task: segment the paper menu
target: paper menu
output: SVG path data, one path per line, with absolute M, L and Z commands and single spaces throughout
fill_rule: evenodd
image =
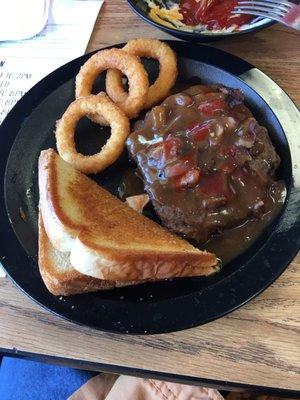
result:
M 97 17 L 103 2 L 100 0 L 51 0 L 49 15 L 47 24 L 41 33 L 30 39 L 12 42 L 0 42 L 0 125 L 8 112 L 25 93 L 41 79 L 60 66 L 83 54 L 84 54 Z M 2 270 L 0 262 L 0 278 L 5 277 L 5 272 Z
M 99 0 L 52 0 L 47 23 L 41 33 L 30 39 L 12 42 L 0 42 L 0 124 L 13 106 L 25 93 L 41 79 L 60 66 L 83 54 L 86 48 L 94 26 L 95 22 L 103 1 Z

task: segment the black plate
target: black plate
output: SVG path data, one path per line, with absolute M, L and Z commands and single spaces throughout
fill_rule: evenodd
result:
M 194 42 L 210 42 L 218 40 L 227 38 L 238 37 L 248 34 L 252 33 L 257 32 L 265 28 L 272 26 L 275 22 L 269 19 L 265 18 L 261 20 L 257 23 L 250 24 L 250 27 L 244 30 L 240 31 L 233 32 L 215 33 L 194 32 L 189 32 L 165 26 L 155 21 L 149 17 L 147 9 L 147 5 L 144 0 L 126 0 L 135 13 L 147 22 L 161 30 L 168 33 L 173 36 L 179 38 L 183 40 Z
M 220 82 L 229 86 L 242 88 L 246 95 L 247 103 L 260 123 L 267 126 L 273 142 L 283 161 L 278 171 L 279 178 L 284 179 L 288 189 L 287 200 L 280 215 L 249 250 L 224 267 L 220 273 L 207 278 L 193 278 L 148 284 L 102 292 L 58 298 L 48 292 L 40 277 L 37 264 L 37 210 L 38 198 L 37 175 L 37 159 L 42 148 L 55 147 L 54 130 L 55 122 L 74 98 L 74 77 L 89 55 L 81 57 L 62 67 L 45 78 L 26 94 L 13 109 L 0 127 L 0 146 L 1 150 L 0 173 L 5 182 L 0 198 L 0 248 L 1 260 L 7 272 L 19 287 L 38 303 L 55 313 L 70 320 L 104 330 L 126 333 L 159 333 L 192 327 L 220 317 L 241 306 L 263 290 L 281 274 L 293 257 L 299 247 L 299 192 L 299 146 L 292 142 L 296 136 L 296 127 L 299 122 L 299 113 L 287 95 L 269 78 L 249 64 L 236 57 L 216 49 L 170 41 L 170 44 L 179 56 L 179 81 L 193 83 L 200 80 L 205 83 Z M 87 152 L 99 147 L 105 138 L 105 130 L 99 135 L 99 128 L 84 118 L 77 129 L 77 139 L 80 150 Z M 129 164 L 125 153 L 116 164 L 97 177 L 97 181 L 115 194 L 122 172 Z M 146 65 L 152 77 L 156 69 L 155 62 L 147 61 Z M 250 86 L 255 86 L 267 100 L 268 104 Z M 26 215 L 26 222 L 20 217 L 20 208 Z M 103 77 L 96 84 L 99 89 L 103 83 Z

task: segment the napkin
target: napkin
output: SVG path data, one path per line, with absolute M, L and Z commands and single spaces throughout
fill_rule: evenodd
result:
M 120 376 L 103 373 L 92 378 L 78 390 L 74 394 L 70 396 L 68 400 L 224 400 L 223 396 L 216 390 L 204 387 L 179 384 L 151 379 L 147 379 L 125 376 Z

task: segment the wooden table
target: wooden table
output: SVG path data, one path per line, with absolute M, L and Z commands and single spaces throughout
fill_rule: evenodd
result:
M 218 387 L 247 388 L 269 392 L 279 392 L 288 395 L 296 395 L 296 391 L 300 389 L 300 347 L 299 322 L 300 276 L 299 271 L 300 257 L 298 256 L 279 279 L 262 294 L 242 308 L 225 317 L 201 327 L 175 333 L 151 336 L 129 336 L 104 333 L 70 323 L 51 314 L 35 304 L 22 293 L 14 287 L 8 278 L 0 279 L 0 347 L 5 353 L 83 368 L 144 376 L 152 376 L 164 379 Z M 252 63 L 264 71 L 285 89 L 296 102 L 300 103 L 300 42 L 298 33 L 278 26 L 274 27 L 244 38 L 218 42 L 212 45 L 237 55 Z M 88 47 L 91 50 L 139 36 L 166 38 L 170 37 L 151 27 L 131 12 L 124 0 L 106 0 L 97 22 Z

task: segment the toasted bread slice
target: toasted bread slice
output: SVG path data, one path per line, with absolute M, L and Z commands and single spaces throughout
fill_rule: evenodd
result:
M 70 252 L 70 260 L 73 267 L 81 273 L 100 279 L 118 281 L 127 281 L 156 280 L 173 277 L 208 275 L 218 270 L 218 261 L 215 255 L 198 250 L 187 242 L 172 234 L 160 226 L 132 209 L 102 188 L 89 178 L 72 167 L 60 158 L 53 149 L 40 152 L 39 166 L 40 206 L 46 232 L 53 246 L 58 250 Z
M 141 282 L 121 282 L 107 281 L 84 275 L 74 269 L 70 262 L 70 253 L 66 252 L 61 252 L 54 248 L 47 236 L 44 226 L 41 214 L 39 214 L 39 224 L 38 228 L 39 234 L 39 268 L 43 281 L 50 292 L 55 295 L 62 295 L 67 296 L 73 294 L 92 292 L 94 291 L 111 289 L 117 287 L 121 287 L 134 284 L 143 283 Z

